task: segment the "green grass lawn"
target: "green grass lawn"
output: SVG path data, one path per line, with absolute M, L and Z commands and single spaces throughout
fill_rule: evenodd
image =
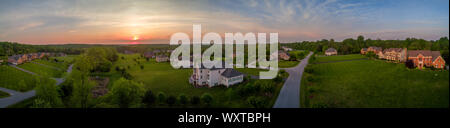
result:
M 35 87 L 34 76 L 32 76 L 32 75 L 14 68 L 9 66 L 4 65 L 0 65 L 0 87 L 2 87 L 18 91 L 22 91 L 22 92 L 31 90 L 32 89 Z M 23 80 L 25 84 L 25 87 L 22 87 L 18 84 Z
M 53 67 L 63 70 L 67 68 L 69 66 L 67 65 L 62 62 L 57 62 L 50 60 L 45 60 L 37 59 L 32 61 L 38 63 Z
M 11 96 L 9 95 L 11 94 L 1 91 L 0 92 L 0 98 L 3 98 Z
M 302 80 L 301 91 L 301 107 L 321 107 L 344 108 L 435 108 L 449 108 L 449 71 L 416 70 L 408 69 L 403 64 L 387 63 L 381 60 L 360 60 L 358 61 L 339 62 L 333 63 L 315 64 L 307 66 L 313 69 L 313 74 L 304 73 Z M 326 60 L 338 60 L 343 57 L 335 56 L 337 59 L 328 56 Z M 350 58 L 357 58 L 355 57 L 347 57 Z
M 29 71 L 33 72 L 40 75 L 44 75 L 44 74 L 51 77 L 55 77 L 57 78 L 61 77 L 64 71 L 63 69 L 58 70 L 53 68 L 48 67 L 37 64 L 31 63 L 25 63 L 18 66 L 19 67 Z
M 300 61 L 286 61 L 282 60 L 278 62 L 278 67 L 281 68 L 287 68 L 294 67 L 298 65 Z
M 260 72 L 262 71 L 266 72 L 264 71 L 269 71 L 265 69 L 251 68 L 235 68 L 236 70 L 242 73 L 250 75 L 259 76 Z
M 157 63 L 154 59 L 150 59 L 150 62 L 140 57 L 138 54 L 130 55 L 119 54 L 119 60 L 113 64 L 111 72 L 107 73 L 97 74 L 98 75 L 103 75 L 110 78 L 112 82 L 120 78 L 119 72 L 115 71 L 115 67 L 125 67 L 127 71 L 133 76 L 133 80 L 142 83 L 146 89 L 148 89 L 152 91 L 156 94 L 163 91 L 166 95 L 166 97 L 170 96 L 178 96 L 182 93 L 189 97 L 196 96 L 200 96 L 205 93 L 209 93 L 213 96 L 214 100 L 212 107 L 240 108 L 243 107 L 252 107 L 247 103 L 246 98 L 238 98 L 241 96 L 237 96 L 231 100 L 226 95 L 227 88 L 222 86 L 218 87 L 209 88 L 205 87 L 201 88 L 195 88 L 193 85 L 189 84 L 189 78 L 192 73 L 192 69 L 173 69 L 169 62 Z M 273 104 L 278 92 L 281 88 L 282 83 L 277 85 L 275 89 L 277 93 L 272 97 L 268 101 L 267 107 L 271 107 Z M 259 73 L 260 69 L 248 69 L 244 70 L 254 74 Z M 235 90 L 237 86 L 241 86 L 243 84 L 231 86 L 231 89 Z M 189 105 L 185 107 L 203 107 L 201 106 L 189 106 Z M 155 106 L 158 107 L 169 107 L 167 106 Z M 141 65 L 145 67 L 141 70 Z M 271 80 L 261 80 L 264 81 L 273 81 Z M 108 84 L 112 85 L 113 83 Z
M 366 58 L 368 57 L 358 54 L 349 54 L 351 55 L 346 55 L 330 56 L 320 56 L 316 57 L 316 59 L 313 63 L 327 62 L 334 61 L 352 60 L 357 59 L 361 59 Z

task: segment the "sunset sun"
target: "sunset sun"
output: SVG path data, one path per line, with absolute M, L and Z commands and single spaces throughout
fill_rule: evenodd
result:
M 139 37 L 137 36 L 133 36 L 133 40 L 139 40 Z

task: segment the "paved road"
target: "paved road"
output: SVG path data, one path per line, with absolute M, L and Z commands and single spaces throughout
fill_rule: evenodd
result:
M 24 100 L 32 97 L 36 95 L 35 89 L 24 93 L 0 87 L 0 90 L 6 92 L 10 94 L 11 96 L 4 98 L 0 98 L 0 108 L 5 108 L 10 105 L 12 105 Z M 51 78 L 57 81 L 55 85 L 59 85 L 65 81 L 65 79 L 63 78 Z M 24 69 L 18 67 L 14 65 L 10 65 L 22 71 L 35 75 L 38 75 L 34 73 Z M 72 71 L 73 64 L 69 66 L 67 70 L 68 73 L 71 73 Z
M 312 54 L 312 52 L 310 52 L 307 57 L 304 58 L 296 67 L 290 68 L 285 68 L 286 72 L 288 72 L 289 76 L 285 82 L 273 107 L 276 108 L 299 108 L 300 106 L 300 85 L 302 76 L 304 69 L 307 65 L 309 59 Z

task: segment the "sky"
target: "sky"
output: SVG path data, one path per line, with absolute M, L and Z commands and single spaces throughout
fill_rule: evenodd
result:
M 441 37 L 449 37 L 449 0 L 130 0 L 10 0 L 0 0 L 0 41 L 6 41 L 30 44 L 69 44 L 73 43 L 100 44 L 168 44 L 171 35 L 178 32 L 182 32 L 192 35 L 192 24 L 198 24 L 202 25 L 202 33 L 215 32 L 222 36 L 226 33 L 278 33 L 279 41 L 285 43 L 289 42 L 312 41 L 324 39 L 332 39 L 339 41 L 348 38 L 355 38 L 359 35 L 373 39 L 404 39 L 408 37 L 421 38 L 428 40 L 436 40 Z

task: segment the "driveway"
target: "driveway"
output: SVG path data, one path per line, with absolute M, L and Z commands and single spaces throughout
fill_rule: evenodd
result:
M 310 52 L 307 57 L 306 57 L 295 67 L 289 68 L 285 68 L 285 71 L 289 73 L 289 76 L 285 82 L 273 107 L 276 108 L 299 108 L 300 106 L 300 85 L 302 76 L 304 69 L 307 65 L 309 59 L 312 54 L 312 52 Z
M 17 103 L 32 97 L 36 95 L 36 91 L 34 90 L 29 91 L 24 93 L 0 87 L 0 90 L 6 92 L 10 94 L 11 96 L 4 98 L 0 98 L 0 108 L 5 108 L 9 106 Z M 63 78 L 52 78 L 52 79 L 56 80 L 56 85 L 59 85 L 65 81 L 65 79 Z M 33 75 L 37 75 L 37 74 L 24 69 L 18 67 L 14 65 L 10 65 L 22 71 L 29 73 Z M 72 70 L 73 64 L 69 66 L 67 70 L 68 73 L 71 73 Z

